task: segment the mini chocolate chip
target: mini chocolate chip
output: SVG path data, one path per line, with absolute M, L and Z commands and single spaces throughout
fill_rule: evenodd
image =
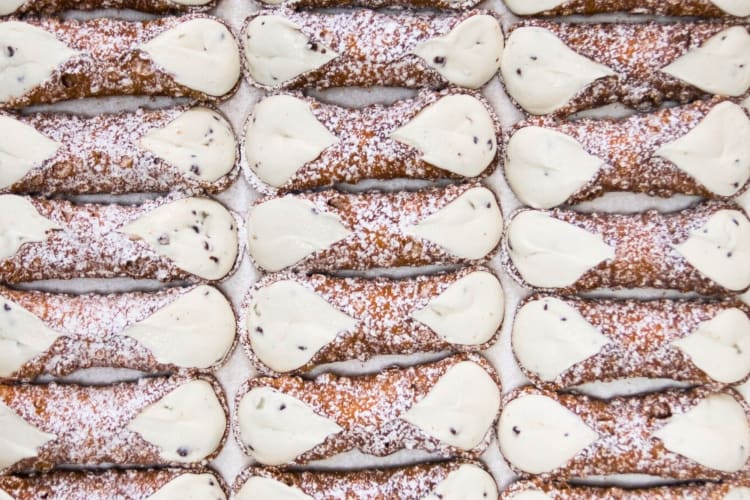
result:
M 296 347 L 301 351 L 306 351 L 307 349 L 307 347 L 305 346 L 300 346 L 302 345 Z
M 516 71 L 517 75 L 521 76 L 522 75 L 522 71 L 521 68 L 517 68 Z
M 539 58 L 537 56 L 533 55 L 531 55 L 530 58 L 531 60 L 535 61 Z
M 493 145 L 492 140 L 490 139 L 488 139 L 487 144 L 489 149 L 492 149 Z
M 564 435 L 564 437 L 569 437 L 569 432 L 565 432 Z
M 457 436 L 457 431 L 456 429 L 451 427 L 452 428 L 449 428 L 450 433 L 455 436 L 456 434 Z
M 183 447 L 179 447 L 181 448 L 178 448 L 177 452 L 179 456 L 184 457 L 188 456 L 189 452 L 187 448 Z
M 568 320 L 567 319 L 566 317 L 562 317 L 561 320 L 562 321 L 564 322 Z
M 734 182 L 733 185 L 734 188 L 738 188 L 739 186 L 739 182 Z
M 734 255 L 733 254 L 732 252 L 728 252 L 727 255 L 728 258 L 730 258 Z
M 326 54 L 326 49 L 324 48 L 320 50 L 321 54 Z
M 543 307 L 543 310 L 546 311 L 548 310 L 548 304 L 545 303 Z
M 13 57 L 15 53 L 15 49 L 12 47 L 11 46 L 7 46 L 6 50 L 9 57 Z
M 312 209 L 311 207 L 311 212 L 316 215 L 319 213 L 318 209 L 314 207 Z
M 317 51 L 318 47 L 318 44 L 314 42 L 309 42 L 309 44 L 310 50 L 315 51 Z
M 258 333 L 262 335 L 264 332 L 262 328 L 263 327 L 257 327 L 256 326 L 255 331 Z
M 4 303 L 3 309 L 6 311 L 11 311 L 11 309 L 10 305 L 6 303 L 5 305 Z
M 197 212 L 194 210 L 192 210 L 191 213 L 194 217 L 195 216 L 197 215 Z
M 198 227 L 194 225 L 192 227 L 191 225 L 191 229 L 197 234 L 201 232 L 200 231 Z
M 282 411 L 286 409 L 286 405 L 282 403 L 279 407 L 279 411 Z
M 477 138 L 479 137 L 474 136 L 473 138 L 473 142 L 474 144 L 478 144 L 479 139 Z
M 201 172 L 199 166 L 194 164 L 195 165 L 191 165 L 190 170 L 190 171 L 196 175 L 200 175 Z
M 213 487 L 215 485 L 214 481 L 210 479 L 209 482 L 209 486 Z
M 521 431 L 520 430 L 517 426 L 513 426 L 512 429 L 513 433 L 517 435 L 520 435 Z
M 440 56 L 436 56 L 433 60 L 435 64 L 437 64 L 441 65 L 445 64 L 445 57 Z
M 165 233 L 158 237 L 157 242 L 161 245 L 167 245 L 170 243 L 170 239 L 168 235 L 168 234 Z
M 737 219 L 736 218 L 732 218 L 732 222 L 737 226 L 739 226 L 739 223 Z
M 209 259 L 214 262 L 217 263 L 219 262 L 219 258 L 215 256 L 210 256 Z
M 486 207 L 486 208 L 490 209 L 492 205 L 491 202 L 487 202 Z
M 204 250 L 208 251 L 210 248 L 209 243 L 206 241 L 204 241 L 203 244 Z
M 246 443 L 246 447 L 247 446 L 249 450 L 254 451 L 255 451 L 255 448 L 251 445 L 248 443 Z

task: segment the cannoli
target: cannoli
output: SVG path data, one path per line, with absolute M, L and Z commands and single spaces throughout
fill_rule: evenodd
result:
M 697 195 L 708 198 L 727 198 L 735 196 L 747 190 L 750 174 L 750 110 L 731 101 L 716 99 L 661 110 L 651 114 L 632 116 L 623 120 L 599 119 L 560 120 L 552 117 L 532 117 L 516 126 L 510 136 L 506 149 L 505 176 L 513 190 L 524 204 L 537 208 L 551 208 L 558 205 L 579 203 L 613 191 L 639 192 L 666 197 L 676 194 Z
M 241 337 L 248 354 L 264 371 L 289 372 L 306 370 L 321 364 L 354 359 L 364 360 L 376 355 L 448 351 L 480 351 L 490 346 L 497 338 L 504 314 L 504 295 L 499 279 L 488 270 L 474 267 L 450 273 L 399 280 L 331 277 L 320 274 L 293 274 L 271 275 L 261 280 L 247 296 L 240 313 Z
M 633 14 L 646 14 L 670 16 L 719 17 L 729 16 L 742 17 L 750 16 L 750 4 L 745 0 L 685 0 L 675 1 L 653 0 L 504 0 L 506 5 L 514 14 L 524 16 L 528 15 L 545 16 L 564 16 L 580 14 L 591 15 L 604 13 L 625 12 Z
M 64 376 L 80 369 L 95 367 L 127 368 L 151 373 L 212 370 L 221 365 L 234 345 L 236 329 L 235 319 L 231 305 L 220 291 L 207 285 L 187 288 L 171 288 L 156 292 L 135 292 L 105 295 L 90 294 L 77 296 L 0 288 L 0 379 L 31 380 L 43 374 Z
M 0 472 L 46 470 L 62 464 L 91 466 L 105 464 L 141 466 L 168 465 L 172 466 L 205 464 L 218 454 L 228 431 L 226 402 L 219 383 L 213 378 L 158 377 L 104 386 L 49 385 L 0 385 L 0 444 Z
M 284 8 L 257 13 L 248 18 L 241 34 L 244 53 L 246 74 L 251 84 L 264 89 L 321 88 L 352 86 L 392 86 L 414 88 L 440 88 L 448 86 L 480 88 L 497 73 L 503 48 L 502 29 L 495 15 L 488 11 L 473 11 L 446 14 L 402 12 L 394 14 L 362 9 L 336 13 L 295 12 Z
M 236 438 L 245 452 L 263 465 L 279 465 L 289 463 L 305 463 L 355 449 L 371 455 L 384 456 L 403 449 L 417 449 L 435 453 L 442 457 L 476 458 L 487 448 L 500 404 L 500 390 L 499 379 L 488 361 L 476 354 L 459 354 L 436 362 L 408 368 L 392 368 L 376 374 L 353 377 L 338 376 L 327 373 L 310 380 L 289 376 L 255 378 L 245 383 L 238 393 L 234 415 Z
M 504 457 L 514 470 L 526 478 L 531 475 L 554 476 L 563 479 L 620 474 L 642 474 L 682 480 L 715 480 L 747 477 L 750 467 L 750 408 L 740 394 L 731 389 L 720 392 L 699 388 L 616 398 L 607 401 L 594 399 L 582 395 L 548 392 L 528 386 L 514 391 L 503 398 L 503 407 L 497 426 L 499 446 Z
M 268 97 L 257 104 L 246 125 L 244 143 L 246 172 L 250 182 L 262 192 L 273 193 L 296 191 L 332 186 L 337 183 L 356 183 L 366 179 L 416 178 L 421 179 L 458 179 L 484 177 L 493 171 L 497 156 L 497 138 L 500 132 L 499 124 L 489 103 L 479 94 L 451 90 L 442 92 L 422 91 L 416 98 L 400 101 L 388 106 L 374 105 L 359 109 L 345 108 L 304 97 L 300 94 L 281 94 Z
M 510 219 L 504 240 L 506 269 L 521 284 L 531 288 L 569 293 L 574 293 L 600 288 L 638 288 L 645 287 L 692 292 L 707 295 L 739 294 L 750 286 L 750 221 L 740 207 L 731 202 L 709 201 L 674 213 L 662 213 L 652 210 L 637 214 L 582 213 L 560 209 L 545 211 L 522 209 Z
M 217 0 L 86 0 L 82 1 L 74 0 L 0 0 L 0 16 L 12 16 L 39 15 L 48 16 L 72 10 L 86 11 L 104 9 L 127 9 L 156 14 L 186 12 L 197 12 L 209 10 L 216 5 Z
M 536 480 L 526 480 L 513 483 L 501 493 L 500 498 L 504 500 L 676 500 L 691 499 L 718 500 L 743 500 L 750 492 L 750 482 L 745 479 L 735 481 L 690 483 L 656 487 L 636 488 L 606 487 L 571 485 L 565 483 Z
M 22 21 L 12 20 L 0 22 L 0 108 L 15 108 L 79 98 L 120 95 L 136 95 L 186 97 L 201 101 L 217 101 L 227 97 L 238 87 L 241 71 L 240 55 L 236 40 L 227 26 L 218 19 L 199 14 L 180 17 L 165 17 L 144 21 L 130 21 L 101 18 L 83 21 L 48 18 Z
M 266 468 L 252 467 L 242 472 L 235 484 L 234 491 L 236 500 L 275 500 L 281 498 L 289 498 L 309 500 L 327 500 L 332 498 L 370 500 L 393 498 L 459 500 L 498 500 L 497 486 L 492 476 L 479 462 L 436 462 L 395 468 L 385 469 L 357 470 L 342 472 L 289 472 Z
M 0 476 L 0 500 L 109 500 L 115 498 L 134 500 L 176 500 L 195 499 L 226 500 L 228 496 L 226 485 L 220 475 L 208 469 L 163 469 L 122 470 L 114 469 L 99 472 L 89 471 L 57 471 L 49 473 L 24 476 Z
M 65 194 L 194 191 L 219 192 L 229 187 L 236 177 L 238 145 L 230 124 L 223 115 L 213 109 L 180 107 L 160 110 L 139 109 L 135 112 L 99 115 L 89 118 L 74 115 L 41 113 L 26 115 L 0 114 L 0 193 L 22 193 Z
M 76 204 L 62 200 L 48 200 L 7 194 L 0 196 L 0 281 L 5 284 L 44 279 L 100 278 L 124 277 L 170 281 L 187 280 L 192 282 L 221 280 L 235 269 L 239 260 L 238 232 L 239 218 L 213 199 L 193 197 L 168 197 L 146 202 L 140 205 L 102 204 Z
M 408 192 L 347 194 L 334 190 L 264 199 L 252 207 L 247 217 L 248 252 L 258 267 L 267 271 L 278 271 L 292 266 L 296 269 L 315 270 L 363 269 L 383 267 L 418 266 L 435 264 L 483 263 L 497 246 L 502 234 L 502 214 L 493 192 L 478 184 L 466 184 Z
M 524 300 L 516 313 L 512 333 L 513 352 L 521 368 L 535 385 L 553 390 L 567 388 L 593 382 L 633 378 L 664 378 L 697 385 L 721 386 L 743 382 L 750 374 L 750 308 L 734 299 L 717 302 L 686 300 L 594 300 L 538 295 Z
M 520 107 L 532 114 L 565 114 L 618 102 L 640 110 L 647 110 L 667 101 L 687 102 L 712 95 L 741 96 L 747 93 L 750 85 L 750 25 L 724 22 L 637 23 L 623 24 L 577 24 L 557 23 L 541 20 L 528 20 L 515 25 L 508 35 L 502 57 L 501 71 L 507 91 Z
M 281 6 L 294 9 L 315 9 L 330 8 L 353 7 L 361 7 L 371 9 L 378 9 L 391 7 L 402 8 L 437 9 L 463 10 L 472 8 L 479 4 L 480 0 L 259 0 L 262 4 L 270 6 Z

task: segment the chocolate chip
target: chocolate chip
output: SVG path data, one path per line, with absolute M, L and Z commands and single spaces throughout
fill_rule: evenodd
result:
M 264 332 L 262 328 L 263 327 L 256 327 L 255 330 L 257 333 L 262 335 Z
M 177 451 L 178 455 L 182 457 L 187 457 L 189 453 L 189 451 L 188 449 L 184 447 L 180 447 Z
M 733 254 L 732 252 L 728 252 L 727 255 L 728 258 L 730 258 L 734 255 Z
M 513 426 L 512 429 L 513 433 L 517 435 L 520 435 L 521 431 L 520 430 L 517 426 Z
M 734 184 L 733 182 L 733 187 L 735 188 L 739 188 L 739 182 L 735 182 Z
M 191 229 L 197 234 L 201 233 L 200 232 L 199 228 L 197 226 L 193 225 L 192 227 L 191 225 Z
M 326 54 L 326 49 L 324 48 L 320 50 L 321 54 Z
M 521 68 L 517 68 L 516 71 L 517 75 L 521 76 L 522 75 L 522 71 Z
M 543 307 L 543 310 L 546 311 L 548 310 L 548 304 L 545 303 Z
M 217 263 L 219 262 L 219 258 L 215 256 L 210 256 L 209 259 L 214 262 Z
M 309 42 L 308 44 L 310 48 L 310 50 L 315 51 L 317 51 L 318 47 L 318 44 L 315 42 Z
M 478 144 L 479 139 L 477 138 L 479 137 L 474 136 L 473 138 L 473 142 L 474 144 Z
M 458 433 L 456 429 L 451 427 L 452 428 L 449 428 L 450 433 L 455 436 Z
M 286 409 L 286 405 L 282 403 L 279 407 L 279 411 L 282 411 Z
M 214 481 L 210 479 L 209 482 L 209 486 L 213 487 L 215 485 Z
M 737 226 L 739 226 L 739 223 L 737 219 L 736 218 L 732 218 L 732 222 Z
M 200 175 L 201 172 L 199 166 L 194 164 L 195 165 L 191 165 L 190 170 L 193 174 L 198 175 Z
M 436 56 L 433 60 L 435 64 L 444 65 L 446 60 L 445 61 L 445 57 L 440 56 Z
M 8 57 L 13 57 L 15 53 L 15 49 L 12 47 L 7 45 L 6 50 Z
M 203 245 L 204 250 L 208 251 L 210 248 L 209 244 L 206 240 L 205 242 L 204 240 Z
M 302 345 L 296 347 L 301 351 L 306 351 L 307 349 L 307 347 L 305 346 L 300 346 Z
M 492 205 L 491 202 L 487 202 L 486 207 L 486 208 L 490 209 Z
M 168 234 L 165 233 L 158 237 L 157 242 L 161 245 L 167 245 L 170 243 L 170 239 L 168 235 Z
M 568 320 L 567 319 L 566 317 L 562 317 L 561 320 L 562 321 L 564 322 Z
M 3 309 L 6 311 L 11 311 L 11 309 L 10 305 L 6 303 L 5 305 L 4 303 Z
M 569 432 L 565 432 L 564 434 L 564 438 L 565 436 L 566 438 L 569 437 Z
M 531 60 L 535 61 L 539 58 L 537 56 L 533 55 L 531 55 L 530 58 Z
M 490 139 L 489 138 L 487 142 L 488 148 L 489 149 L 491 150 L 493 146 L 492 140 Z

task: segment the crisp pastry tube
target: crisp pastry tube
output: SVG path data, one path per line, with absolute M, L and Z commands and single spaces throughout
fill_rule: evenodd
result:
M 594 119 L 562 120 L 551 116 L 529 118 L 515 126 L 508 137 L 504 173 L 513 191 L 524 204 L 537 208 L 551 208 L 558 205 L 579 203 L 615 191 L 637 192 L 666 197 L 677 194 L 696 195 L 706 198 L 731 198 L 747 190 L 750 174 L 750 106 L 720 98 L 664 109 L 648 114 L 635 115 L 624 119 Z
M 0 21 L 0 102 L 0 108 L 8 109 L 89 97 L 133 95 L 185 97 L 200 101 L 219 101 L 231 95 L 239 85 L 241 66 L 238 44 L 229 28 L 217 18 L 193 14 L 180 17 L 165 17 L 143 21 L 130 21 L 102 18 L 81 21 L 50 18 Z
M 500 450 L 512 469 L 524 477 L 537 476 L 565 479 L 622 474 L 642 474 L 680 480 L 713 480 L 746 478 L 750 469 L 750 408 L 741 395 L 732 389 L 716 392 L 703 388 L 675 390 L 602 400 L 575 394 L 550 392 L 528 386 L 505 395 L 497 428 Z
M 670 16 L 713 17 L 724 17 L 728 16 L 743 17 L 750 16 L 750 4 L 745 0 L 685 0 L 675 1 L 649 0 L 503 0 L 514 14 L 522 16 L 530 15 L 543 16 L 564 16 L 580 14 L 585 15 L 620 12 L 635 14 L 646 14 Z
M 0 192 L 15 193 L 69 194 L 150 192 L 163 193 L 174 191 L 200 191 L 215 193 L 227 189 L 236 178 L 238 170 L 238 145 L 230 123 L 219 111 L 204 107 L 176 107 L 156 110 L 140 109 L 134 112 L 125 112 L 88 117 L 59 113 L 36 113 L 24 115 L 0 114 L 0 157 L 7 153 L 0 176 Z
M 461 179 L 485 177 L 493 171 L 498 157 L 497 139 L 500 135 L 499 123 L 491 106 L 479 93 L 450 89 L 440 92 L 423 90 L 415 98 L 398 101 L 388 106 L 373 105 L 362 108 L 348 108 L 326 103 L 298 94 L 278 94 L 265 98 L 256 105 L 246 124 L 243 146 L 247 176 L 252 185 L 264 193 L 281 193 L 333 186 L 338 183 L 356 183 L 368 179 L 386 180 L 400 178 L 431 179 Z
M 707 500 L 743 500 L 750 492 L 750 482 L 745 479 L 741 479 L 734 481 L 710 482 L 697 482 L 691 483 L 649 487 L 610 487 L 571 485 L 561 482 L 553 482 L 536 479 L 518 481 L 508 486 L 500 495 L 501 500 L 680 500 L 688 498 L 699 498 Z
M 251 207 L 246 220 L 248 235 L 248 253 L 258 267 L 266 271 L 279 271 L 286 268 L 313 270 L 369 269 L 373 268 L 443 264 L 478 264 L 484 262 L 497 247 L 501 238 L 503 217 L 495 195 L 489 189 L 478 184 L 465 184 L 417 191 L 348 193 L 332 190 L 262 199 Z
M 231 304 L 218 289 L 205 285 L 192 287 L 170 288 L 155 292 L 133 292 L 103 295 L 99 294 L 70 295 L 16 290 L 0 287 L 0 329 L 3 333 L 0 343 L 0 380 L 32 380 L 41 375 L 65 376 L 77 370 L 94 367 L 127 368 L 149 373 L 211 371 L 219 367 L 232 349 L 236 335 L 236 323 Z
M 458 13 L 419 13 L 407 11 L 392 13 L 361 9 L 335 13 L 301 12 L 281 8 L 252 14 L 246 21 L 240 37 L 245 59 L 245 73 L 251 84 L 267 90 L 278 89 L 390 86 L 414 88 L 440 88 L 448 86 L 478 89 L 492 79 L 498 70 L 504 43 L 502 29 L 495 14 L 485 10 L 474 10 Z
M 218 500 L 226 500 L 228 496 L 227 486 L 219 474 L 209 469 L 199 468 L 180 469 L 174 468 L 142 469 L 131 470 L 111 469 L 104 471 L 55 471 L 44 474 L 0 476 L 0 498 L 4 500 L 35 500 L 43 498 L 47 500 L 109 500 L 113 498 L 120 498 L 132 500 L 183 500 L 187 498 Z
M 444 458 L 452 457 L 475 459 L 485 450 L 492 436 L 492 429 L 500 404 L 499 378 L 489 362 L 477 354 L 459 354 L 436 362 L 405 368 L 391 368 L 376 374 L 350 377 L 327 373 L 310 380 L 292 376 L 254 378 L 245 383 L 237 395 L 234 427 L 237 439 L 242 449 L 263 465 L 301 464 L 357 449 L 370 455 L 383 456 L 405 449 L 416 449 L 434 453 Z
M 747 23 L 713 22 L 576 24 L 551 22 L 544 20 L 528 20 L 517 24 L 509 31 L 502 57 L 501 72 L 507 92 L 521 108 L 532 114 L 568 114 L 617 102 L 644 112 L 669 100 L 683 103 L 715 95 L 738 97 L 745 95 L 750 87 L 750 27 Z
M 302 500 L 325 500 L 333 498 L 371 500 L 394 498 L 458 500 L 498 500 L 498 490 L 494 478 L 481 463 L 461 461 L 429 463 L 385 469 L 371 469 L 334 472 L 328 471 L 285 471 L 271 468 L 251 467 L 242 472 L 235 483 L 234 494 L 235 500 L 272 500 L 282 498 L 292 498 Z
M 192 466 L 206 464 L 217 455 L 225 440 L 228 430 L 226 401 L 220 385 L 215 379 L 204 376 L 199 378 L 171 377 L 144 378 L 138 381 L 99 386 L 59 385 L 53 383 L 44 385 L 0 385 L 0 442 L 7 443 L 0 450 L 0 473 L 50 469 L 60 465 L 93 466 L 107 464 L 135 466 Z
M 750 287 L 750 220 L 737 204 L 712 200 L 676 212 L 662 213 L 652 210 L 636 214 L 582 213 L 561 209 L 546 211 L 523 209 L 510 218 L 504 240 L 504 257 L 506 270 L 523 286 L 541 290 L 574 293 L 595 289 L 644 288 L 670 289 L 707 295 L 728 295 L 740 293 Z
M 151 13 L 168 13 L 204 11 L 213 8 L 218 0 L 87 0 L 83 1 L 71 0 L 0 0 L 0 16 L 51 15 L 71 10 L 127 9 Z
M 315 9 L 349 7 L 361 7 L 370 9 L 393 8 L 445 9 L 454 10 L 463 10 L 473 8 L 480 3 L 478 0 L 259 0 L 262 5 L 267 6 L 281 6 L 293 9 Z
M 239 261 L 240 252 L 238 235 L 240 219 L 218 202 L 208 198 L 177 196 L 162 198 L 135 205 L 86 203 L 79 204 L 57 199 L 50 200 L 6 194 L 0 197 L 0 282 L 7 284 L 46 279 L 99 278 L 126 277 L 140 279 L 201 282 L 221 280 L 235 269 Z
M 584 299 L 560 296 L 534 295 L 524 300 L 517 310 L 512 331 L 512 348 L 521 368 L 535 386 L 558 390 L 589 383 L 634 378 L 669 379 L 694 385 L 705 385 L 719 388 L 744 382 L 750 374 L 750 309 L 741 301 L 733 299 L 712 302 L 695 300 L 618 300 Z
M 458 271 L 404 279 L 343 277 L 333 277 L 321 274 L 285 273 L 269 275 L 256 284 L 245 299 L 240 312 L 241 339 L 248 354 L 261 370 L 283 373 L 304 371 L 321 364 L 356 359 L 365 360 L 377 355 L 449 351 L 482 351 L 496 341 L 504 314 L 504 293 L 498 278 L 484 267 L 469 267 Z

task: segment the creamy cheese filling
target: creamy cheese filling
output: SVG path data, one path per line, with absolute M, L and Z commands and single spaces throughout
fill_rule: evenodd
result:
M 687 261 L 705 276 L 729 290 L 740 291 L 750 286 L 750 222 L 744 214 L 737 210 L 719 210 L 709 218 L 705 225 L 691 232 L 688 239 L 674 247 Z
M 162 458 L 171 462 L 191 463 L 203 460 L 217 450 L 224 435 L 227 423 L 225 413 L 212 385 L 203 380 L 194 380 L 184 384 L 170 392 L 160 400 L 144 408 L 127 426 L 128 430 L 139 434 L 143 439 L 157 447 Z
M 510 10 L 517 15 L 530 15 L 539 13 L 553 9 L 563 4 L 569 0 L 505 0 L 505 3 Z
M 231 305 L 221 292 L 212 287 L 201 285 L 179 296 L 172 302 L 140 321 L 125 328 L 120 334 L 134 338 L 151 352 L 158 362 L 174 364 L 181 367 L 205 369 L 215 365 L 225 357 L 233 345 L 236 332 L 235 318 Z
M 523 203 L 534 208 L 551 208 L 562 204 L 594 178 L 605 162 L 601 159 L 588 153 L 579 142 L 569 136 L 557 131 L 534 126 L 528 126 L 520 129 L 511 136 L 506 149 L 505 175 L 513 191 Z
M 62 43 L 52 34 L 42 29 L 20 21 L 5 21 L 0 23 L 0 88 L 0 102 L 5 102 L 22 96 L 51 78 L 55 70 L 80 53 Z
M 481 444 L 489 431 L 499 409 L 500 401 L 500 394 L 497 384 L 485 370 L 474 362 L 464 361 L 448 369 L 424 398 L 417 402 L 407 411 L 400 418 L 416 426 L 428 435 L 457 448 L 468 451 Z
M 488 82 L 498 70 L 504 43 L 502 29 L 497 19 L 490 15 L 481 14 L 472 16 L 455 26 L 447 35 L 435 38 L 419 43 L 414 49 L 414 54 L 422 58 L 426 65 L 438 72 L 449 82 L 455 85 L 476 89 Z
M 321 211 L 312 202 L 290 196 L 270 200 L 252 207 L 247 219 L 248 241 L 248 252 L 260 267 L 269 271 L 277 271 L 294 264 L 317 252 L 328 248 L 352 234 L 337 215 Z
M 186 21 L 160 34 L 141 46 L 141 50 L 150 56 L 156 65 L 169 74 L 179 84 L 213 96 L 221 96 L 232 90 L 240 77 L 240 55 L 236 41 L 225 25 L 215 20 L 200 18 Z
M 601 235 L 595 234 L 539 211 L 526 210 L 519 213 L 511 220 L 506 236 L 508 249 L 511 260 L 523 279 L 531 286 L 549 288 L 560 288 L 572 285 L 587 272 L 606 260 L 614 258 L 616 250 L 604 242 Z
M 6 492 L 1 489 L 0 490 L 0 500 L 16 500 L 12 497 Z
M 25 4 L 29 0 L 0 0 L 0 16 L 4 16 L 12 14 Z
M 50 237 L 52 231 L 62 229 L 59 225 L 41 216 L 36 209 L 27 198 L 14 195 L 0 195 L 0 261 L 14 256 L 22 246 L 27 243 L 44 241 Z
M 501 71 L 508 93 L 528 112 L 534 114 L 544 114 L 551 113 L 563 107 L 595 81 L 616 74 L 611 69 L 579 54 L 563 43 L 557 36 L 547 29 L 538 27 L 522 27 L 513 31 L 508 38 L 502 57 Z
M 445 341 L 460 345 L 480 345 L 490 340 L 501 326 L 504 314 L 504 295 L 502 287 L 497 277 L 486 271 L 477 271 L 461 278 L 452 284 L 438 296 L 434 298 L 423 308 L 410 313 L 412 318 L 429 327 Z
M 27 422 L 0 400 L 0 471 L 26 458 L 36 457 L 40 448 L 49 442 L 55 440 L 57 436 L 43 432 Z
M 141 239 L 146 243 L 158 254 L 172 260 L 177 267 L 207 280 L 218 280 L 227 275 L 234 267 L 239 251 L 238 229 L 231 213 L 218 202 L 205 198 L 183 198 L 161 205 L 124 226 L 119 230 L 134 239 Z
M 61 144 L 41 134 L 32 127 L 21 122 L 8 115 L 0 115 L 0 189 L 8 188 L 23 178 L 30 170 L 41 165 L 56 154 Z
M 661 146 L 655 154 L 673 163 L 715 194 L 722 196 L 731 196 L 737 193 L 747 182 L 750 177 L 750 121 L 747 114 L 739 105 L 729 102 L 722 102 L 714 107 L 698 125 L 685 135 L 670 143 Z
M 742 469 L 750 456 L 750 431 L 745 411 L 735 399 L 726 394 L 715 394 L 707 397 L 687 412 L 671 416 L 665 425 L 654 432 L 653 436 L 661 441 L 668 450 L 688 458 L 706 467 L 725 472 L 736 472 Z
M 527 473 L 538 474 L 549 472 L 564 466 L 579 453 L 600 438 L 597 433 L 582 421 L 580 417 L 549 397 L 535 394 L 527 394 L 510 401 L 503 409 L 498 424 L 498 438 L 503 456 L 515 467 Z
M 321 124 L 313 114 L 308 103 L 300 99 L 287 95 L 275 95 L 262 100 L 255 107 L 246 128 L 245 151 L 248 165 L 261 180 L 274 187 L 281 187 L 287 182 L 307 163 L 316 159 L 325 150 L 340 140 Z
M 296 487 L 290 486 L 271 478 L 256 476 L 250 478 L 240 489 L 237 493 L 236 500 L 314 500 L 313 497 L 306 494 Z
M 183 113 L 165 127 L 158 129 L 153 129 L 140 139 L 139 146 L 176 168 L 187 177 L 209 182 L 216 181 L 230 172 L 235 165 L 236 157 L 236 140 L 230 124 L 218 113 L 207 108 L 197 107 Z
M 422 500 L 486 500 L 497 499 L 498 495 L 497 486 L 492 476 L 482 468 L 472 464 L 462 464 L 439 483 L 433 492 Z
M 221 487 L 217 479 L 211 474 L 205 473 L 201 474 L 193 473 L 185 473 L 175 478 L 160 488 L 157 492 L 150 496 L 147 500 L 189 500 L 193 499 L 220 500 L 226 500 L 226 496 Z
M 238 408 L 238 419 L 241 438 L 255 459 L 265 465 L 280 465 L 292 461 L 297 457 L 324 442 L 328 436 L 339 433 L 343 430 L 336 422 L 320 415 L 300 400 L 268 387 L 260 387 L 252 390 L 243 397 Z
M 712 4 L 714 4 L 728 14 L 739 17 L 743 17 L 750 16 L 750 1 L 746 0 L 710 0 Z
M 247 326 L 253 351 L 263 363 L 276 371 L 283 372 L 300 368 L 311 360 L 319 350 L 334 340 L 340 333 L 353 330 L 357 324 L 357 320 L 340 311 L 310 289 L 292 280 L 281 280 L 257 291 L 248 307 Z
M 455 256 L 464 259 L 480 259 L 488 255 L 499 243 L 502 233 L 502 214 L 492 191 L 483 187 L 476 187 L 467 191 L 440 209 L 413 225 L 402 227 L 403 234 L 427 240 L 441 247 Z
M 526 490 L 513 494 L 510 498 L 510 500 L 554 500 L 550 496 L 543 492 L 539 490 Z
M 544 381 L 552 381 L 576 364 L 597 354 L 611 341 L 584 318 L 578 310 L 559 299 L 551 297 L 528 302 L 521 307 L 516 316 L 512 333 L 513 351 L 523 367 L 535 373 Z
M 296 24 L 280 16 L 272 15 L 262 15 L 253 19 L 246 28 L 244 43 L 244 49 L 248 70 L 252 78 L 259 84 L 271 87 L 280 87 L 286 82 L 298 76 L 321 67 L 339 56 L 321 41 L 311 41 Z
M 468 177 L 478 176 L 491 164 L 496 155 L 497 147 L 494 122 L 485 106 L 475 97 L 468 95 L 449 95 L 426 107 L 407 123 L 393 132 L 391 136 L 394 140 L 408 145 L 420 151 L 422 161 L 456 174 Z
M 691 49 L 685 54 L 660 70 L 708 93 L 731 96 L 742 96 L 750 87 L 750 34 L 745 26 L 735 26 L 726 29 L 710 38 L 699 47 Z
M 179 5 L 194 6 L 206 5 L 207 4 L 211 2 L 211 0 L 170 0 L 170 1 Z
M 9 377 L 26 363 L 49 349 L 49 348 L 61 334 L 52 330 L 43 323 L 41 319 L 14 302 L 0 295 L 0 377 Z
M 750 500 L 750 488 L 746 487 L 732 487 L 729 491 L 723 498 L 723 500 Z

